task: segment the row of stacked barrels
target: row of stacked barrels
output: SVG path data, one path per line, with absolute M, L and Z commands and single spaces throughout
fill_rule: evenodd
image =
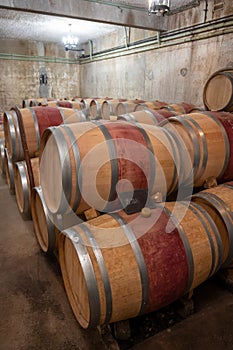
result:
M 187 114 L 176 115 L 164 120 L 157 125 L 128 121 L 123 117 L 114 121 L 101 120 L 75 124 L 63 125 L 45 130 L 42 136 L 39 153 L 40 160 L 41 188 L 36 190 L 33 214 L 38 224 L 41 214 L 41 201 L 48 208 L 50 222 L 57 223 L 57 231 L 46 236 L 41 235 L 43 227 L 37 237 L 47 251 L 49 243 L 54 245 L 50 249 L 58 249 L 60 265 L 67 295 L 75 315 L 81 326 L 86 328 L 122 320 L 155 310 L 167 305 L 191 291 L 219 270 L 230 266 L 233 262 L 233 114 L 225 112 L 196 112 Z M 132 187 L 134 192 L 146 190 L 147 197 L 141 211 L 129 213 L 121 199 L 130 192 L 129 182 L 131 186 L 131 193 L 125 200 L 132 199 Z M 82 220 L 82 214 L 93 208 L 102 214 L 88 221 Z M 74 218 L 77 213 L 78 219 L 74 225 L 63 225 L 70 217 Z M 177 201 L 168 201 L 166 196 L 176 193 Z M 192 195 L 193 185 L 196 193 Z
M 140 99 L 129 100 L 121 98 L 116 99 L 107 97 L 103 98 L 93 97 L 95 98 L 84 97 L 86 98 L 78 97 L 72 97 L 69 99 L 59 99 L 57 100 L 41 98 L 37 99 L 23 100 L 22 108 L 40 106 L 60 107 L 65 108 L 71 108 L 81 110 L 84 114 L 88 120 L 105 119 L 110 120 L 112 115 L 113 117 L 147 109 L 154 110 L 152 111 L 160 110 L 160 114 L 162 114 L 165 118 L 173 114 L 171 113 L 176 113 L 180 114 L 185 113 L 189 113 L 196 110 L 202 110 L 205 108 L 193 106 L 194 105 L 183 102 L 179 104 L 171 104 L 156 100 L 151 101 L 139 100 Z M 161 116 L 155 112 L 154 111 L 154 115 L 157 120 Z
M 84 328 L 126 319 L 161 308 L 192 290 L 221 268 L 230 266 L 233 261 L 233 203 L 232 199 L 233 179 L 233 115 L 225 112 L 207 112 L 188 104 L 170 105 L 157 101 L 113 101 L 109 99 L 77 99 L 79 107 L 70 106 L 50 105 L 49 101 L 38 106 L 12 110 L 4 113 L 5 154 L 11 161 L 15 183 L 21 183 L 21 190 L 16 189 L 16 199 L 21 213 L 29 217 L 31 210 L 36 235 L 42 251 L 49 253 L 58 250 L 62 273 L 67 295 L 77 320 Z M 146 190 L 147 197 L 141 212 L 128 215 L 122 206 L 121 195 L 130 192 L 129 182 L 135 192 Z M 98 106 L 105 104 L 110 111 L 108 117 L 100 119 Z M 203 186 L 211 181 L 222 184 L 204 191 Z M 167 197 L 175 194 L 179 201 L 166 201 Z M 197 192 L 193 197 L 189 189 L 192 183 Z M 93 211 L 92 220 L 82 214 Z M 28 186 L 27 202 L 25 206 L 25 190 Z M 121 108 L 119 114 L 115 111 L 119 103 Z
M 1 171 L 5 174 L 11 193 L 16 193 L 16 198 L 19 209 L 22 215 L 29 218 L 31 214 L 31 207 L 30 203 L 31 199 L 30 178 L 34 177 L 33 181 L 33 187 L 39 185 L 39 163 L 38 152 L 42 133 L 46 128 L 59 125 L 62 123 L 69 124 L 94 119 L 89 113 L 91 109 L 90 104 L 96 103 L 98 99 L 86 99 L 76 98 L 73 102 L 66 100 L 48 101 L 45 104 L 45 99 L 30 100 L 31 106 L 22 108 L 15 107 L 10 110 L 5 112 L 3 116 L 2 129 L 4 126 L 4 136 L 1 137 Z M 156 101 L 156 103 L 150 102 L 154 109 L 140 110 L 119 116 L 119 119 L 131 120 L 132 122 L 141 121 L 151 124 L 158 124 L 161 120 L 170 116 L 175 115 L 186 108 L 188 111 L 195 106 L 185 103 L 168 105 L 165 106 L 171 110 L 165 109 L 157 109 L 165 103 Z M 18 113 L 23 124 L 23 131 L 27 146 L 27 152 L 31 162 L 26 162 L 20 127 L 19 128 Z M 130 110 L 131 106 L 131 102 L 124 102 L 124 107 Z M 134 107 L 141 106 L 139 100 L 135 100 Z M 32 106 L 36 104 L 37 102 L 38 106 Z M 143 102 L 143 108 L 146 108 Z M 31 171 L 31 176 L 28 175 Z

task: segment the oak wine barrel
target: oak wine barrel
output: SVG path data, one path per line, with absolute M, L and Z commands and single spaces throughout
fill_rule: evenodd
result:
M 23 159 L 23 151 L 20 134 L 18 120 L 17 116 L 14 110 L 9 111 L 11 112 L 7 111 L 4 114 L 4 128 L 5 144 L 11 157 L 13 161 L 15 161 Z
M 101 108 L 101 115 L 102 119 L 106 119 L 109 120 L 111 115 L 116 115 L 116 107 L 119 102 L 119 100 L 117 99 L 113 99 L 111 100 L 107 100 L 103 101 Z
M 229 112 L 233 111 L 233 68 L 227 68 L 218 71 L 212 74 L 207 81 L 204 86 L 203 99 L 205 107 L 209 110 L 215 111 L 219 111 L 224 110 Z
M 30 107 L 30 100 L 28 99 L 24 99 L 22 102 L 22 108 Z
M 79 223 L 82 221 L 80 218 L 73 213 L 69 215 L 54 215 L 50 213 L 45 203 L 41 187 L 37 186 L 38 187 L 33 188 L 32 194 L 31 205 L 32 221 L 33 220 L 35 234 L 39 245 L 42 251 L 47 254 L 56 253 L 57 249 L 57 242 L 58 236 L 64 229 Z
M 119 102 L 116 107 L 116 115 L 118 116 L 124 114 L 129 113 L 134 111 L 137 104 L 135 102 L 131 101 L 127 101 L 125 102 Z
M 50 107 L 55 107 L 70 108 L 80 110 L 80 111 L 84 109 L 84 105 L 80 102 L 78 101 L 60 100 L 56 100 L 52 101 L 49 101 L 44 104 Z M 41 104 L 39 103 L 38 105 L 42 105 L 42 102 Z
M 149 108 L 150 109 L 154 110 L 158 110 L 167 105 L 166 103 L 158 101 L 154 100 L 156 101 L 147 101 L 140 103 L 136 104 L 135 108 L 135 112 L 136 111 Z
M 179 104 L 171 104 L 167 105 L 161 108 L 168 110 L 172 112 L 176 112 L 178 114 L 185 114 L 186 112 L 186 111 L 183 105 Z
M 210 189 L 202 191 L 192 196 L 192 201 L 203 207 L 207 211 L 214 221 L 217 227 L 221 237 L 223 249 L 223 257 L 222 266 L 226 267 L 232 263 L 233 263 L 233 182 L 229 183 L 226 183 Z
M 90 102 L 94 99 L 92 98 L 85 98 L 81 99 L 81 101 L 82 105 L 83 103 L 84 108 L 83 110 L 88 120 L 89 118 L 90 120 Z
M 41 185 L 46 203 L 50 211 L 54 213 L 58 212 L 63 213 L 71 209 L 78 214 L 92 207 L 99 211 L 115 210 L 122 207 L 116 194 L 133 190 L 147 190 L 152 194 L 159 191 L 165 195 L 176 187 L 178 180 L 177 175 L 181 166 L 179 155 L 178 146 L 167 130 L 156 126 L 106 121 L 97 122 L 93 121 L 79 124 L 62 125 L 56 128 L 48 128 L 44 133 L 41 141 L 40 156 Z
M 179 202 L 179 211 L 185 214 L 179 224 L 176 217 L 170 213 L 171 205 L 151 209 L 151 216 L 146 218 L 139 213 L 128 215 L 123 212 L 104 215 L 85 223 L 71 227 L 63 231 L 58 240 L 58 246 L 61 270 L 67 295 L 74 314 L 80 325 L 84 328 L 88 328 L 119 321 L 157 310 L 173 302 L 203 282 L 218 270 L 222 257 L 220 237 L 216 227 L 209 215 L 196 205 L 189 208 L 186 203 Z
M 228 138 L 229 144 L 229 160 L 226 168 L 224 172 L 221 177 L 217 178 L 219 183 L 223 183 L 232 180 L 233 176 L 233 114 L 225 112 L 219 112 L 207 111 L 204 113 L 213 117 L 217 118 L 222 125 L 226 132 Z
M 140 105 L 136 105 L 134 112 L 136 112 L 142 110 L 148 110 L 152 113 L 153 113 L 156 118 L 161 118 L 161 120 L 169 118 L 169 117 L 177 115 L 178 113 L 174 111 L 172 111 L 165 109 L 156 109 L 145 108 L 145 106 L 138 104 Z
M 34 107 L 40 105 L 45 105 L 43 106 L 47 105 L 48 101 L 46 98 L 40 98 L 36 99 L 30 100 L 29 107 Z M 29 106 L 24 106 L 27 107 Z
M 121 115 L 120 115 L 116 118 L 119 120 L 124 120 L 133 123 L 142 123 L 152 125 L 158 125 L 162 118 L 159 120 L 155 117 L 153 113 L 148 110 L 140 110 L 138 111 Z
M 106 101 L 105 99 L 92 99 L 90 102 L 90 113 L 91 119 L 101 119 L 101 113 L 102 103 Z M 111 101 L 110 99 L 109 101 Z
M 154 101 L 153 99 L 153 103 L 155 106 L 156 111 L 158 109 L 160 109 L 169 103 L 165 102 L 155 99 Z
M 70 97 L 69 100 L 73 101 L 77 101 L 81 102 L 82 98 L 83 97 L 77 96 L 73 96 L 75 97 Z
M 9 188 L 11 194 L 15 194 L 14 176 L 13 162 L 12 161 L 9 155 L 8 150 L 7 148 L 4 149 L 5 159 L 5 168 L 7 184 Z
M 3 177 L 4 176 L 6 175 L 6 171 L 5 154 L 5 141 L 4 139 L 0 139 L 0 173 L 1 173 Z
M 14 166 L 14 177 L 15 189 L 16 199 L 19 211 L 23 216 L 24 217 L 30 218 L 31 214 L 31 189 L 28 172 L 27 166 L 25 161 L 20 161 L 22 162 L 16 162 Z M 32 158 L 30 159 L 32 170 L 34 182 L 35 186 L 38 186 L 40 182 L 39 179 L 39 159 L 37 156 L 36 158 Z
M 153 101 L 143 101 L 145 102 L 138 103 L 137 106 L 141 106 L 143 108 L 141 109 L 148 108 L 153 109 L 157 109 L 157 108 Z M 135 107 L 136 109 L 136 106 Z
M 192 113 L 190 112 L 197 108 L 198 109 L 200 108 L 198 107 L 197 107 L 194 105 L 190 103 L 186 102 L 181 102 L 181 104 L 184 108 L 185 109 L 185 113 L 189 113 L 187 114 Z
M 32 107 L 21 109 L 19 110 L 22 116 L 25 131 L 26 139 L 30 157 L 35 157 L 39 147 L 40 143 L 40 139 L 43 132 L 47 127 L 52 126 L 57 126 L 63 123 L 68 123 L 81 122 L 86 120 L 84 114 L 80 111 L 74 110 L 69 108 L 53 107 L 43 107 L 40 106 L 36 107 Z M 15 110 L 12 109 L 10 112 L 4 112 L 4 127 L 5 141 L 10 157 L 15 161 L 19 161 L 24 159 L 24 156 L 19 128 L 18 119 Z
M 197 187 L 203 186 L 206 179 L 210 177 L 221 178 L 224 174 L 229 163 L 230 153 L 230 147 L 228 138 L 224 128 L 217 118 L 201 113 L 191 113 L 191 114 L 172 117 L 161 124 L 159 124 L 166 128 L 172 132 L 177 132 L 177 136 L 181 138 L 188 150 L 193 163 L 194 181 L 194 186 Z
M 22 108 L 33 107 L 40 105 L 45 105 L 43 106 L 47 105 L 48 101 L 55 101 L 55 99 L 53 98 L 43 98 L 42 97 L 35 99 L 37 98 L 32 99 L 24 100 L 23 99 Z

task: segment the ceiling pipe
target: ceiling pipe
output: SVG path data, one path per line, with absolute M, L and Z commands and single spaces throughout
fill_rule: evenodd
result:
M 191 28 L 185 29 L 180 33 L 164 33 L 160 34 L 159 38 L 155 37 L 148 39 L 144 39 L 140 41 L 136 42 L 130 44 L 126 51 L 124 46 L 120 46 L 99 52 L 94 54 L 93 60 L 100 60 L 112 58 L 115 58 L 126 55 L 131 54 L 148 51 L 160 48 L 183 44 L 184 43 L 201 40 L 225 34 L 233 33 L 233 19 L 231 15 L 231 19 L 227 21 L 216 21 L 216 24 L 211 23 L 211 24 L 200 25 L 199 29 L 197 25 L 195 29 Z M 87 63 L 85 59 L 80 61 L 81 64 Z
M 130 26 L 128 29 L 128 34 L 127 31 L 127 27 L 124 27 L 125 41 L 125 47 L 128 48 L 130 44 Z
M 89 45 L 89 51 L 90 61 L 92 61 L 93 53 L 93 42 L 90 38 L 88 41 Z

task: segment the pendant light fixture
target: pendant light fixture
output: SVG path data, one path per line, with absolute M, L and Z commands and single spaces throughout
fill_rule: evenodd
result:
M 148 11 L 149 15 L 152 14 L 156 14 L 157 16 L 161 16 L 169 12 L 170 10 L 170 0 L 149 0 L 149 6 Z

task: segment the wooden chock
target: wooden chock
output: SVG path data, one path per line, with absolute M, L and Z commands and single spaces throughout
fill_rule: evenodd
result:
M 113 324 L 113 329 L 115 338 L 121 340 L 126 340 L 130 339 L 131 335 L 131 331 L 130 324 L 129 320 L 122 320 L 124 321 L 119 321 Z
M 226 288 L 232 293 L 233 293 L 233 265 L 230 265 L 229 267 L 218 272 L 217 277 L 221 284 Z
M 109 120 L 113 122 L 117 121 L 117 116 L 113 115 L 110 115 L 109 119 L 111 119 Z
M 97 217 L 101 214 L 93 208 L 91 208 L 89 209 L 85 211 L 84 210 L 84 215 L 87 221 L 88 221 Z
M 204 183 L 204 185 L 203 185 L 205 189 L 209 189 L 217 186 L 218 185 L 217 180 L 216 178 L 211 176 L 212 177 L 207 178 Z
M 120 350 L 119 346 L 111 331 L 111 329 L 109 325 L 101 325 L 103 326 L 98 326 L 97 328 L 99 332 L 101 337 L 104 344 L 107 348 L 107 349 L 116 350 Z
M 191 291 L 180 299 L 179 300 L 179 307 L 177 311 L 180 316 L 185 319 L 186 318 L 193 314 L 194 312 L 195 307 L 194 306 L 194 302 L 192 297 L 193 295 L 193 290 L 191 290 Z

